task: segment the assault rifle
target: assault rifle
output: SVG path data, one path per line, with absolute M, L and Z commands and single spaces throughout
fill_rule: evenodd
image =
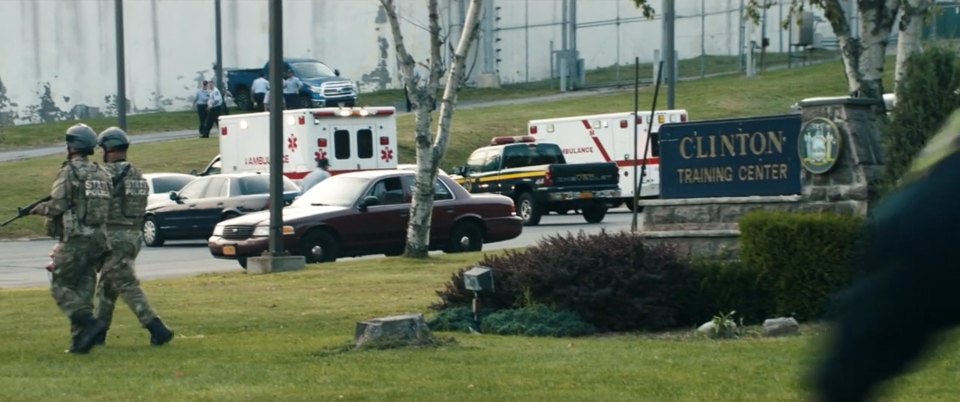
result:
M 23 207 L 18 207 L 18 211 L 16 215 L 0 224 L 0 229 L 18 219 L 28 215 L 32 209 L 41 203 L 51 200 L 51 196 L 49 195 Z

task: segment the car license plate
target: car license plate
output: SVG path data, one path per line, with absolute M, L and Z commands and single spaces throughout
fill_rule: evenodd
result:
M 236 250 L 235 246 L 230 245 L 226 245 L 225 247 L 224 245 L 222 251 L 224 255 L 231 256 L 236 255 Z
M 580 194 L 580 198 L 582 199 L 586 199 L 593 198 L 593 193 L 591 192 L 581 192 Z

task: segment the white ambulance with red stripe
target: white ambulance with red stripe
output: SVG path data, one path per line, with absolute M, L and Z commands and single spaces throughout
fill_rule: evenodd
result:
M 397 168 L 398 160 L 396 113 L 393 107 L 356 107 L 352 108 L 328 108 L 285 110 L 283 114 L 283 175 L 298 181 L 316 168 L 316 159 L 329 159 L 331 174 L 361 170 Z M 269 149 L 270 117 L 268 112 L 220 116 L 220 155 L 223 173 L 244 172 L 268 172 L 270 161 Z
M 632 209 L 634 193 L 634 166 L 637 166 L 637 173 L 639 177 L 642 163 L 646 165 L 640 193 L 641 198 L 654 198 L 659 196 L 660 192 L 659 168 L 660 164 L 658 134 L 660 125 L 668 123 L 685 122 L 689 119 L 686 110 L 664 110 L 653 113 L 652 128 L 647 132 L 651 117 L 651 112 L 642 112 L 634 119 L 634 112 L 626 112 L 533 120 L 528 123 L 528 133 L 539 140 L 552 142 L 559 145 L 568 163 L 606 162 L 616 162 L 619 168 L 621 200 L 625 202 L 627 207 Z M 651 140 L 644 157 L 637 157 L 643 153 L 648 136 Z M 634 135 L 636 129 L 636 150 L 634 150 Z

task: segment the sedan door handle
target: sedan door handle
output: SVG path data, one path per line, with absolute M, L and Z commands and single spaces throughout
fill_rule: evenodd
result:
M 454 213 L 455 209 L 452 207 L 447 207 L 446 210 L 447 213 Z
M 400 216 L 402 218 L 407 218 L 409 215 L 409 213 L 403 212 L 405 213 L 401 213 Z
M 221 203 L 217 203 L 217 206 L 222 208 L 224 205 L 224 203 L 220 202 Z

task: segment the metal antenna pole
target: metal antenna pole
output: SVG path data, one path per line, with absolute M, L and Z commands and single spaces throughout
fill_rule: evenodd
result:
M 638 148 L 638 127 L 637 122 L 639 115 L 639 57 L 635 57 L 635 77 L 634 102 L 633 141 L 633 157 L 634 161 L 633 168 L 633 177 L 637 179 L 638 175 L 637 156 L 636 152 Z M 638 229 L 638 219 L 637 206 L 639 189 L 641 184 L 637 180 L 633 180 L 633 197 L 631 201 L 633 206 L 631 209 L 632 213 L 631 232 L 636 233 Z
M 647 135 L 642 156 L 643 158 L 641 166 L 640 175 L 638 179 L 639 184 L 636 191 L 634 193 L 634 205 L 637 205 L 642 189 L 642 184 L 645 174 L 647 163 L 647 158 L 648 150 L 652 135 L 652 126 L 657 105 L 659 90 L 662 79 L 663 61 L 661 60 L 658 69 L 657 80 L 656 78 L 655 89 L 651 111 L 648 123 Z M 635 208 L 634 215 L 636 218 L 637 212 L 636 210 L 640 208 Z
M 125 90 L 125 66 L 124 43 L 123 12 L 123 0 L 115 0 L 116 45 L 117 79 L 117 91 L 116 102 L 118 113 L 118 125 L 122 130 L 127 130 L 126 113 L 127 108 Z

